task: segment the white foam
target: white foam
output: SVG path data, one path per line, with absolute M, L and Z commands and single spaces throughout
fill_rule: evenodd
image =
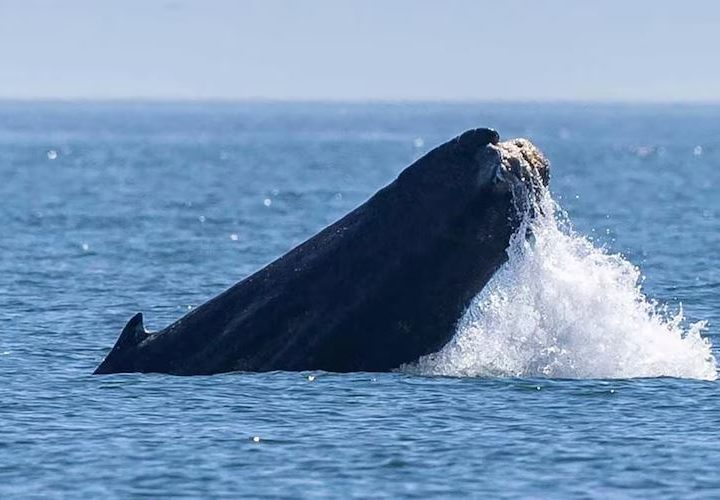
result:
M 701 336 L 705 322 L 686 325 L 681 310 L 674 314 L 642 294 L 640 270 L 620 255 L 614 255 L 594 246 L 591 241 L 573 232 L 564 213 L 546 192 L 539 204 L 542 213 L 531 222 L 524 222 L 512 240 L 508 250 L 509 260 L 473 302 L 460 322 L 454 338 L 439 352 L 424 357 L 414 364 L 401 367 L 404 371 L 429 375 L 582 378 L 624 378 L 664 376 L 713 380 L 717 379 L 717 367 L 709 341 Z

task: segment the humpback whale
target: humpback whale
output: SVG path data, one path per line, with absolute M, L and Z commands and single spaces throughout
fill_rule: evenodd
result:
M 531 142 L 520 138 L 500 143 L 498 132 L 487 128 L 471 129 L 434 149 L 402 171 L 396 179 L 350 213 L 273 262 L 157 332 L 146 332 L 141 312 L 132 317 L 95 373 L 156 372 L 180 375 L 212 374 L 235 371 L 320 370 L 335 372 L 391 370 L 442 348 L 454 335 L 456 324 L 469 304 L 506 260 L 510 237 L 532 210 L 532 197 L 549 182 L 549 163 Z

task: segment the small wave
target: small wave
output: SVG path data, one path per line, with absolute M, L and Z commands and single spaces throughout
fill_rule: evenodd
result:
M 717 378 L 716 361 L 709 341 L 701 336 L 706 322 L 686 323 L 681 309 L 672 315 L 667 307 L 645 297 L 641 287 L 642 277 L 639 269 L 620 255 L 609 253 L 573 231 L 566 215 L 546 191 L 541 197 L 536 217 L 531 221 L 527 217 L 510 242 L 507 262 L 473 301 L 461 320 L 454 338 L 440 351 L 401 368 L 405 372 L 430 375 L 578 378 L 602 378 L 671 377 L 713 380 Z

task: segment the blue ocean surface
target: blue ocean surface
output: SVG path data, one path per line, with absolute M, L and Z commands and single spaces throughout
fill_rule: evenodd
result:
M 441 497 L 500 498 L 717 498 L 720 494 L 720 391 L 715 360 L 720 337 L 720 107 L 693 105 L 330 103 L 103 103 L 1 102 L 0 111 L 0 497 L 130 498 L 187 497 L 356 498 Z M 529 137 L 551 160 L 551 189 L 557 212 L 537 234 L 537 243 L 515 256 L 471 312 L 458 341 L 437 357 L 395 373 L 236 373 L 192 378 L 153 374 L 91 375 L 134 312 L 143 311 L 147 328 L 157 330 L 279 256 L 367 199 L 421 155 L 468 128 L 494 126 L 504 138 Z

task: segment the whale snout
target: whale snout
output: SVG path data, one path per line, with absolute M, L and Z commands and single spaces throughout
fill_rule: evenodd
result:
M 477 128 L 466 131 L 454 140 L 456 150 L 462 155 L 473 157 L 479 166 L 477 181 L 481 187 L 492 181 L 499 190 L 510 190 L 515 191 L 521 184 L 533 192 L 549 183 L 549 163 L 539 149 L 527 139 L 519 138 L 500 142 L 500 134 L 492 128 Z
M 521 185 L 534 191 L 549 184 L 549 163 L 540 150 L 527 139 L 518 138 L 499 143 L 494 147 L 500 155 L 500 161 L 496 173 L 496 182 L 506 186 L 511 189 Z

